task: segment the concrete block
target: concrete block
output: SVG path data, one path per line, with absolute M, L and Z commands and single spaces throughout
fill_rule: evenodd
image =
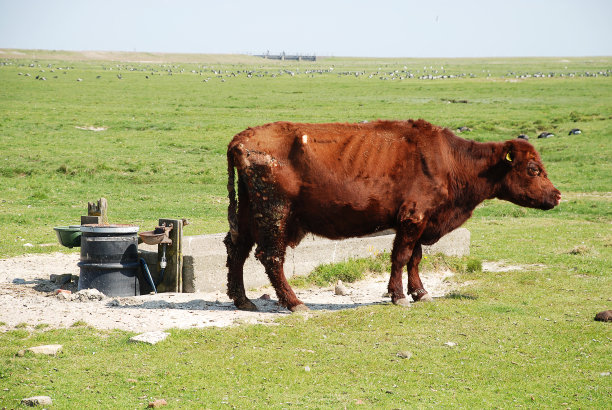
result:
M 395 235 L 392 230 L 377 235 L 336 241 L 309 235 L 294 249 L 287 248 L 284 268 L 286 277 L 290 278 L 296 275 L 306 275 L 319 265 L 338 262 L 353 258 L 360 258 L 374 256 L 383 252 L 391 252 Z M 226 233 L 207 235 L 185 236 L 183 240 L 183 292 L 205 292 L 218 291 L 225 292 L 227 279 L 226 250 L 223 241 Z M 428 254 L 442 253 L 451 256 L 469 255 L 470 233 L 466 228 L 459 228 L 440 239 L 435 245 L 423 247 L 423 253 Z M 244 281 L 247 289 L 264 285 L 269 283 L 262 264 L 254 258 L 252 251 L 244 266 Z M 146 259 L 153 276 L 158 272 L 154 255 L 156 248 L 141 244 L 141 256 Z
M 471 235 L 469 230 L 465 228 L 459 228 L 444 236 L 435 244 L 428 246 L 423 246 L 423 253 L 432 255 L 434 254 L 441 253 L 448 256 L 455 256 L 460 257 L 469 255 L 470 251 L 470 247 Z

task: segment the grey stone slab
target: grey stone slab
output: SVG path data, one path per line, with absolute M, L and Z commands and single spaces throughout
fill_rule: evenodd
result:
M 373 256 L 383 252 L 391 252 L 395 235 L 392 230 L 377 235 L 336 241 L 309 235 L 294 249 L 288 248 L 284 266 L 286 278 L 290 278 L 295 275 L 307 275 L 318 265 L 343 261 L 352 258 L 359 258 Z M 226 233 L 207 235 L 185 236 L 183 242 L 183 292 L 198 292 L 225 291 L 227 279 L 226 250 L 223 241 Z M 470 233 L 466 228 L 459 228 L 440 239 L 435 245 L 423 247 L 423 253 L 428 254 L 442 253 L 451 256 L 469 255 Z M 244 278 L 246 289 L 264 285 L 269 283 L 263 267 L 254 257 L 252 251 L 244 266 Z M 141 256 L 145 257 L 154 276 L 157 269 L 154 253 L 158 248 L 140 244 Z

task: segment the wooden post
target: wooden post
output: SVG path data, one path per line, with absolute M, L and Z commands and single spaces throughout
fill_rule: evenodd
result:
M 174 219 L 159 219 L 159 226 L 165 225 L 174 227 L 169 233 L 169 237 L 172 241 L 172 245 L 166 245 L 166 256 L 167 264 L 162 281 L 157 288 L 158 292 L 182 292 L 182 277 L 183 255 L 182 249 L 183 229 L 183 221 Z M 158 267 L 161 261 L 164 245 L 160 244 L 158 247 Z
M 98 224 L 108 224 L 108 218 L 107 213 L 108 207 L 107 200 L 102 197 L 97 202 L 97 204 L 92 202 L 88 202 L 88 216 L 96 216 L 100 217 Z

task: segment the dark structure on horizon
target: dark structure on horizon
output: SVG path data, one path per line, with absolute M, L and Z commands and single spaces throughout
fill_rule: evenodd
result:
M 317 59 L 316 55 L 287 55 L 284 51 L 277 55 L 270 54 L 268 51 L 266 54 L 256 55 L 258 57 L 265 58 L 263 59 L 280 60 L 309 61 L 316 61 Z

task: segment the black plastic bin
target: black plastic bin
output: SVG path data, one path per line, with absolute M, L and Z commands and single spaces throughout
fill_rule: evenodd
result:
M 78 285 L 78 290 L 94 288 L 108 296 L 135 296 L 140 294 L 140 288 L 138 276 L 139 268 L 137 226 L 123 225 L 82 225 L 81 229 L 82 234 L 81 241 L 81 255 L 79 264 L 80 274 Z

